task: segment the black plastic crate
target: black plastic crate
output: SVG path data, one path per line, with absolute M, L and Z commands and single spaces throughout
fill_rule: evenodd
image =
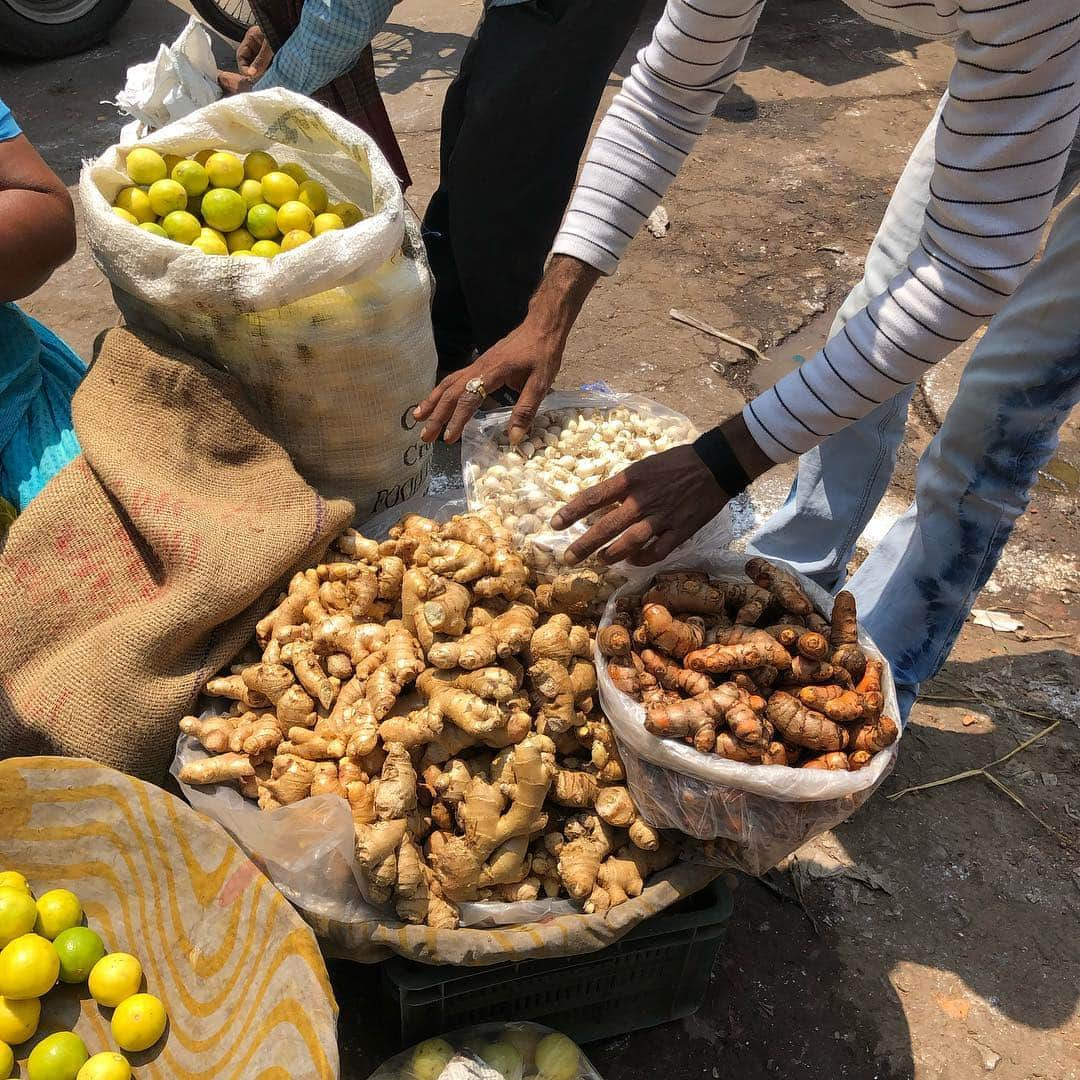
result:
M 661 1024 L 690 1015 L 702 1005 L 713 963 L 722 943 L 732 908 L 732 895 L 719 879 L 695 896 L 639 925 L 612 946 L 587 955 L 503 964 L 479 969 L 423 965 L 395 957 L 381 965 L 380 984 L 388 1014 L 387 1019 L 400 1048 L 456 1028 L 497 1020 L 531 1020 L 560 1030 L 579 1042 L 589 1042 Z

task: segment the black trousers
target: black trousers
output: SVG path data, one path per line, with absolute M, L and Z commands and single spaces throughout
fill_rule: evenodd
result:
M 522 322 L 571 194 L 584 146 L 608 78 L 638 22 L 646 0 L 530 0 L 524 3 L 488 9 L 462 60 L 460 72 L 447 91 L 442 116 L 439 185 L 424 217 L 425 241 L 436 284 L 433 316 L 440 366 L 449 369 L 466 365 L 474 349 L 484 351 Z

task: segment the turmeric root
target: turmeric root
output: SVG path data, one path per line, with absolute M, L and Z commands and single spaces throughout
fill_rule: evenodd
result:
M 712 688 L 713 684 L 708 676 L 700 672 L 692 671 L 682 667 L 673 661 L 650 649 L 642 649 L 639 655 L 646 671 L 655 677 L 665 689 L 680 691 L 691 696 L 703 694 Z
M 775 691 L 769 699 L 766 710 L 767 718 L 783 736 L 784 740 L 805 747 L 824 751 L 845 749 L 849 741 L 848 732 L 838 724 L 820 713 L 806 708 L 798 699 L 783 691 Z
M 812 685 L 802 687 L 798 694 L 800 701 L 809 708 L 823 713 L 830 719 L 844 723 L 851 723 L 864 717 L 864 704 L 861 696 L 852 690 L 835 685 Z
M 848 771 L 850 767 L 848 755 L 842 752 L 834 751 L 809 759 L 802 763 L 801 768 L 806 769 L 814 769 L 832 771 Z
M 642 599 L 644 604 L 657 603 L 676 613 L 692 613 L 701 615 L 722 614 L 725 608 L 725 592 L 710 583 L 706 575 L 691 573 L 661 574 Z
M 623 657 L 630 653 L 631 645 L 630 630 L 624 625 L 617 623 L 613 623 L 598 630 L 596 641 L 597 647 L 602 656 L 615 657 Z
M 812 661 L 822 661 L 829 653 L 829 642 L 822 634 L 812 631 L 806 631 L 799 636 L 796 642 L 796 648 L 801 656 Z
M 690 652 L 701 647 L 704 642 L 704 626 L 699 618 L 692 617 L 684 621 L 674 617 L 668 609 L 659 604 L 649 603 L 642 609 L 642 623 L 647 641 L 674 659 L 681 659 Z
M 880 715 L 873 719 L 866 721 L 851 730 L 851 746 L 857 751 L 868 751 L 873 754 L 883 750 L 894 743 L 899 735 L 899 729 L 895 721 L 885 715 Z
M 652 733 L 664 737 L 680 737 L 694 734 L 702 725 L 723 719 L 732 707 L 749 702 L 749 695 L 731 683 L 725 683 L 713 689 L 689 699 L 670 704 L 647 707 L 645 727 Z
M 769 591 L 785 610 L 798 615 L 807 616 L 813 613 L 813 606 L 799 582 L 791 572 L 761 557 L 753 557 L 746 564 L 746 573 L 758 586 Z
M 792 663 L 790 655 L 777 640 L 765 631 L 735 625 L 718 636 L 717 643 L 689 653 L 683 662 L 691 670 L 714 673 L 720 673 L 737 670 L 750 670 L 767 666 L 773 666 L 779 669 L 790 667 Z

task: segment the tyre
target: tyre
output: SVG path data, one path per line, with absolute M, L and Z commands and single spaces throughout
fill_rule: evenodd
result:
M 45 59 L 60 57 L 83 51 L 99 43 L 129 7 L 131 0 L 0 0 L 0 47 L 4 51 L 27 57 Z
M 250 26 L 254 25 L 255 20 L 247 0 L 190 0 L 196 12 L 211 28 L 232 41 L 239 42 Z

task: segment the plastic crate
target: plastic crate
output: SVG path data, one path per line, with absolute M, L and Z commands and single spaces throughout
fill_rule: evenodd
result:
M 690 1015 L 701 1006 L 732 909 L 732 895 L 719 879 L 695 896 L 641 924 L 617 942 L 597 952 L 580 956 L 509 963 L 480 969 L 422 965 L 396 957 L 381 966 L 380 985 L 390 1027 L 400 1048 L 453 1029 L 496 1020 L 531 1020 L 558 1029 L 579 1042 L 589 1042 L 661 1024 Z

